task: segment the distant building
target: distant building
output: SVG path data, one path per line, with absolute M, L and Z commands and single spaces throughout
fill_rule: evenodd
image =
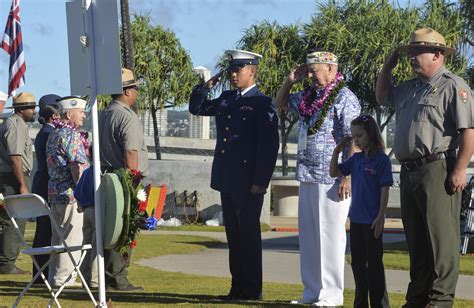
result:
M 159 109 L 156 114 L 157 118 L 157 123 L 159 132 L 159 136 L 166 136 L 166 133 L 168 129 L 168 120 L 167 113 L 168 113 L 167 109 Z M 144 128 L 144 132 L 145 136 L 152 136 L 154 135 L 153 124 L 153 119 L 151 114 L 149 110 L 147 110 L 142 114 L 141 119 Z
M 198 116 L 193 115 L 189 113 L 189 137 L 192 138 L 206 139 L 210 139 L 210 117 Z M 211 78 L 211 71 L 205 67 L 199 66 L 195 68 L 194 67 L 193 71 L 202 76 L 205 82 Z

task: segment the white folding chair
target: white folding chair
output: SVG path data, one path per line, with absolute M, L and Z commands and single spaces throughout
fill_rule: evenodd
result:
M 44 282 L 51 296 L 48 307 L 51 307 L 55 302 L 58 307 L 62 307 L 58 301 L 58 297 L 75 272 L 79 276 L 85 289 L 94 305 L 97 306 L 97 303 L 88 286 L 79 268 L 83 261 L 87 251 L 92 248 L 91 244 L 68 246 L 63 239 L 60 245 L 49 246 L 33 248 L 26 242 L 22 233 L 17 224 L 15 219 L 24 219 L 35 218 L 41 216 L 48 215 L 51 220 L 52 232 L 55 232 L 62 238 L 60 230 L 52 215 L 50 209 L 45 201 L 41 196 L 34 194 L 26 194 L 22 195 L 16 195 L 6 196 L 4 207 L 21 239 L 23 244 L 26 248 L 21 252 L 30 256 L 37 270 L 36 274 L 19 295 L 12 307 L 16 307 L 19 303 L 21 299 L 32 285 L 35 280 L 40 276 Z M 41 268 L 33 256 L 42 255 L 46 255 L 59 254 L 67 252 L 74 266 L 74 270 L 69 275 L 64 284 L 57 289 L 53 289 L 44 275 L 43 271 L 49 264 L 51 260 L 50 258 Z M 74 251 L 81 251 L 81 257 L 77 263 L 71 253 Z

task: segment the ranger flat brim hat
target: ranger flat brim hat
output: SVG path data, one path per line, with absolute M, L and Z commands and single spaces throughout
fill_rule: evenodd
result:
M 237 68 L 241 68 L 247 65 L 258 65 L 259 59 L 261 59 L 263 55 L 247 51 L 234 49 L 232 50 L 226 50 L 225 53 L 227 55 L 229 63 L 229 69 Z
M 141 82 L 136 80 L 135 75 L 131 70 L 124 68 L 122 68 L 122 88 L 126 88 L 130 87 L 135 86 L 141 83 Z
M 428 48 L 439 49 L 444 51 L 444 55 L 451 55 L 456 53 L 457 51 L 456 49 L 446 46 L 445 39 L 441 34 L 434 30 L 430 28 L 423 28 L 415 31 L 411 33 L 410 39 L 410 43 L 407 45 L 403 45 L 396 50 L 400 53 L 408 53 L 409 50 L 415 48 Z
M 26 92 L 23 92 L 13 97 L 13 103 L 11 107 L 6 107 L 10 109 L 17 108 L 28 108 L 35 107 L 37 106 L 35 98 L 35 96 L 30 93 Z

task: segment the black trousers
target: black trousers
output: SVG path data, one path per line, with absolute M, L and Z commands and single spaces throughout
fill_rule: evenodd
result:
M 34 238 L 33 243 L 33 247 L 42 247 L 51 245 L 51 239 L 52 235 L 51 222 L 49 216 L 41 216 L 36 218 L 36 229 Z M 48 255 L 39 255 L 34 257 L 40 267 L 41 267 L 49 260 L 50 256 Z M 49 266 L 43 270 L 43 273 L 48 280 Z M 42 279 L 39 276 L 34 283 L 43 283 Z M 37 270 L 33 263 L 33 278 L 36 274 Z
M 232 280 L 231 294 L 242 298 L 255 299 L 261 298 L 262 286 L 262 248 L 260 222 L 260 217 L 264 195 L 260 194 L 256 195 L 248 193 L 221 193 L 221 197 L 225 227 L 229 250 L 229 263 Z
M 5 210 L 1 208 L 0 213 L 0 224 L 2 229 L 0 235 L 0 272 L 8 272 L 16 268 L 15 262 L 20 252 L 22 243 L 19 235 L 18 235 Z M 14 173 L 2 173 L 0 176 L 0 192 L 5 196 L 19 194 L 19 184 Z M 26 224 L 26 219 L 16 219 L 17 224 L 22 234 L 24 235 Z M 25 181 L 28 188 L 30 187 L 29 177 L 25 174 Z
M 359 308 L 364 308 L 369 307 L 369 295 L 370 297 L 370 307 L 388 307 L 388 296 L 386 290 L 386 285 L 384 273 L 382 235 L 377 239 L 374 235 L 374 231 L 369 224 L 362 224 L 350 222 L 350 236 L 351 254 L 352 260 L 351 265 L 355 282 L 355 292 L 354 307 Z

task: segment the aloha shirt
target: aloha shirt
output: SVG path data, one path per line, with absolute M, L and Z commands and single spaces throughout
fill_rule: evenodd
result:
M 80 137 L 79 131 L 67 127 L 56 129 L 50 134 L 47 144 L 47 161 L 48 171 L 50 178 L 48 186 L 48 199 L 51 204 L 61 204 L 65 205 L 75 201 L 73 193 L 75 185 L 70 168 L 71 165 L 78 164 L 83 164 L 83 170 L 89 167 L 89 163 L 86 151 Z
M 317 133 L 307 136 L 307 144 L 304 150 L 298 149 L 297 157 L 296 180 L 302 182 L 333 185 L 336 179 L 329 176 L 329 167 L 333 151 L 338 142 L 345 136 L 350 136 L 350 122 L 359 115 L 361 109 L 359 101 L 353 92 L 344 86 L 339 92 L 321 127 Z M 300 115 L 298 106 L 302 99 L 303 90 L 289 95 L 288 104 L 289 110 L 299 116 L 299 130 L 305 129 L 304 117 Z M 311 128 L 318 118 L 319 113 L 315 113 L 311 118 L 309 124 Z M 348 149 L 345 149 L 342 156 L 343 161 L 347 159 L 347 155 Z

